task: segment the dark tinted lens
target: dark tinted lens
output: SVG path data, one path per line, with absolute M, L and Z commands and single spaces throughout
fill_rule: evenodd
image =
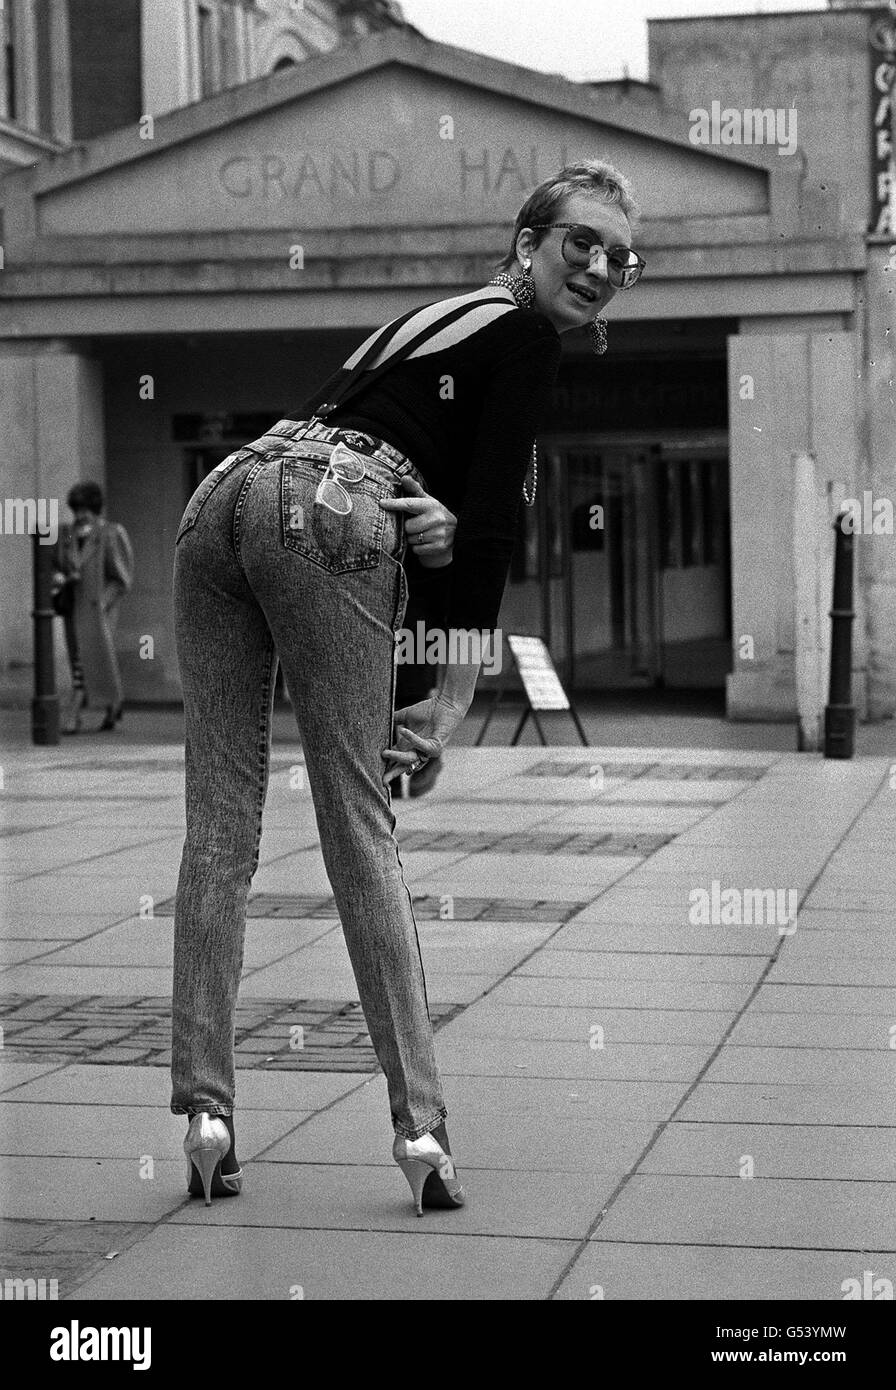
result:
M 640 275 L 641 267 L 638 258 L 632 253 L 620 252 L 608 258 L 608 276 L 611 282 L 620 288 L 627 288 L 636 282 Z
M 566 233 L 562 248 L 564 257 L 569 264 L 582 268 L 588 265 L 590 261 L 592 248 L 600 243 L 595 241 L 595 235 L 589 228 L 582 226 L 570 228 Z
M 590 263 L 594 246 L 600 246 L 600 242 L 596 241 L 593 230 L 585 226 L 577 226 L 568 230 L 564 239 L 563 248 L 564 257 L 570 265 L 580 268 L 586 268 Z M 619 288 L 626 288 L 635 283 L 640 275 L 641 267 L 637 256 L 624 248 L 612 250 L 607 259 L 609 282 Z

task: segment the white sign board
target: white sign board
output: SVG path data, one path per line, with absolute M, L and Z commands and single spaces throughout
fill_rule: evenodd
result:
M 508 634 L 507 639 L 522 681 L 531 707 L 538 710 L 566 710 L 570 708 L 569 701 L 557 674 L 549 653 L 542 639 L 538 637 Z

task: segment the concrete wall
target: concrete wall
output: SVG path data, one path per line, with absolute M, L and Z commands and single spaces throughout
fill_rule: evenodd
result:
M 868 149 L 870 124 L 866 47 L 868 12 L 812 12 L 777 15 L 712 16 L 697 20 L 651 20 L 648 24 L 649 77 L 661 86 L 666 102 L 687 112 L 719 101 L 724 108 L 796 108 L 799 149 L 791 158 L 806 162 L 806 171 L 801 198 L 807 233 L 811 231 L 813 213 L 823 220 L 838 200 L 844 228 L 864 233 L 869 201 Z
M 734 669 L 728 680 L 728 714 L 734 718 L 790 719 L 796 712 L 794 665 L 795 590 L 793 543 L 793 453 L 813 452 L 821 484 L 841 482 L 852 496 L 859 477 L 859 454 L 856 434 L 855 365 L 859 346 L 853 333 L 790 333 L 785 319 L 776 333 L 745 333 L 729 338 L 730 460 Z M 854 651 L 855 699 L 862 713 L 867 710 L 866 653 L 861 593 Z M 752 639 L 752 655 L 740 656 L 741 639 Z M 834 532 L 824 542 L 832 554 Z

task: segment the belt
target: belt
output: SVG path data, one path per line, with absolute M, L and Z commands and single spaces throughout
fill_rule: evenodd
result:
M 330 443 L 344 442 L 348 447 L 375 459 L 397 472 L 400 477 L 410 472 L 422 481 L 422 477 L 414 464 L 403 453 L 378 438 L 356 430 L 327 426 L 315 419 L 308 421 L 298 421 L 283 419 L 265 433 L 263 439 L 273 436 Z

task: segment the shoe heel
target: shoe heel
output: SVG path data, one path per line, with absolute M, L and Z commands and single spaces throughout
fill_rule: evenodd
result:
M 203 1148 L 193 1151 L 189 1156 L 192 1163 L 199 1172 L 203 1187 L 206 1207 L 211 1205 L 211 1185 L 215 1170 L 221 1158 L 220 1152 L 216 1149 Z
M 187 1184 L 190 1188 L 193 1167 L 200 1175 L 206 1206 L 211 1206 L 213 1178 L 218 1167 L 231 1149 L 230 1135 L 223 1121 L 204 1112 L 199 1112 L 192 1118 L 184 1144 L 184 1152 L 188 1160 L 187 1173 Z M 234 1194 L 240 1191 L 242 1170 L 232 1175 L 220 1175 L 223 1188 Z
M 422 1199 L 423 1189 L 428 1177 L 434 1170 L 428 1163 L 418 1159 L 397 1160 L 398 1164 L 408 1181 L 413 1195 L 417 1217 L 423 1217 Z

